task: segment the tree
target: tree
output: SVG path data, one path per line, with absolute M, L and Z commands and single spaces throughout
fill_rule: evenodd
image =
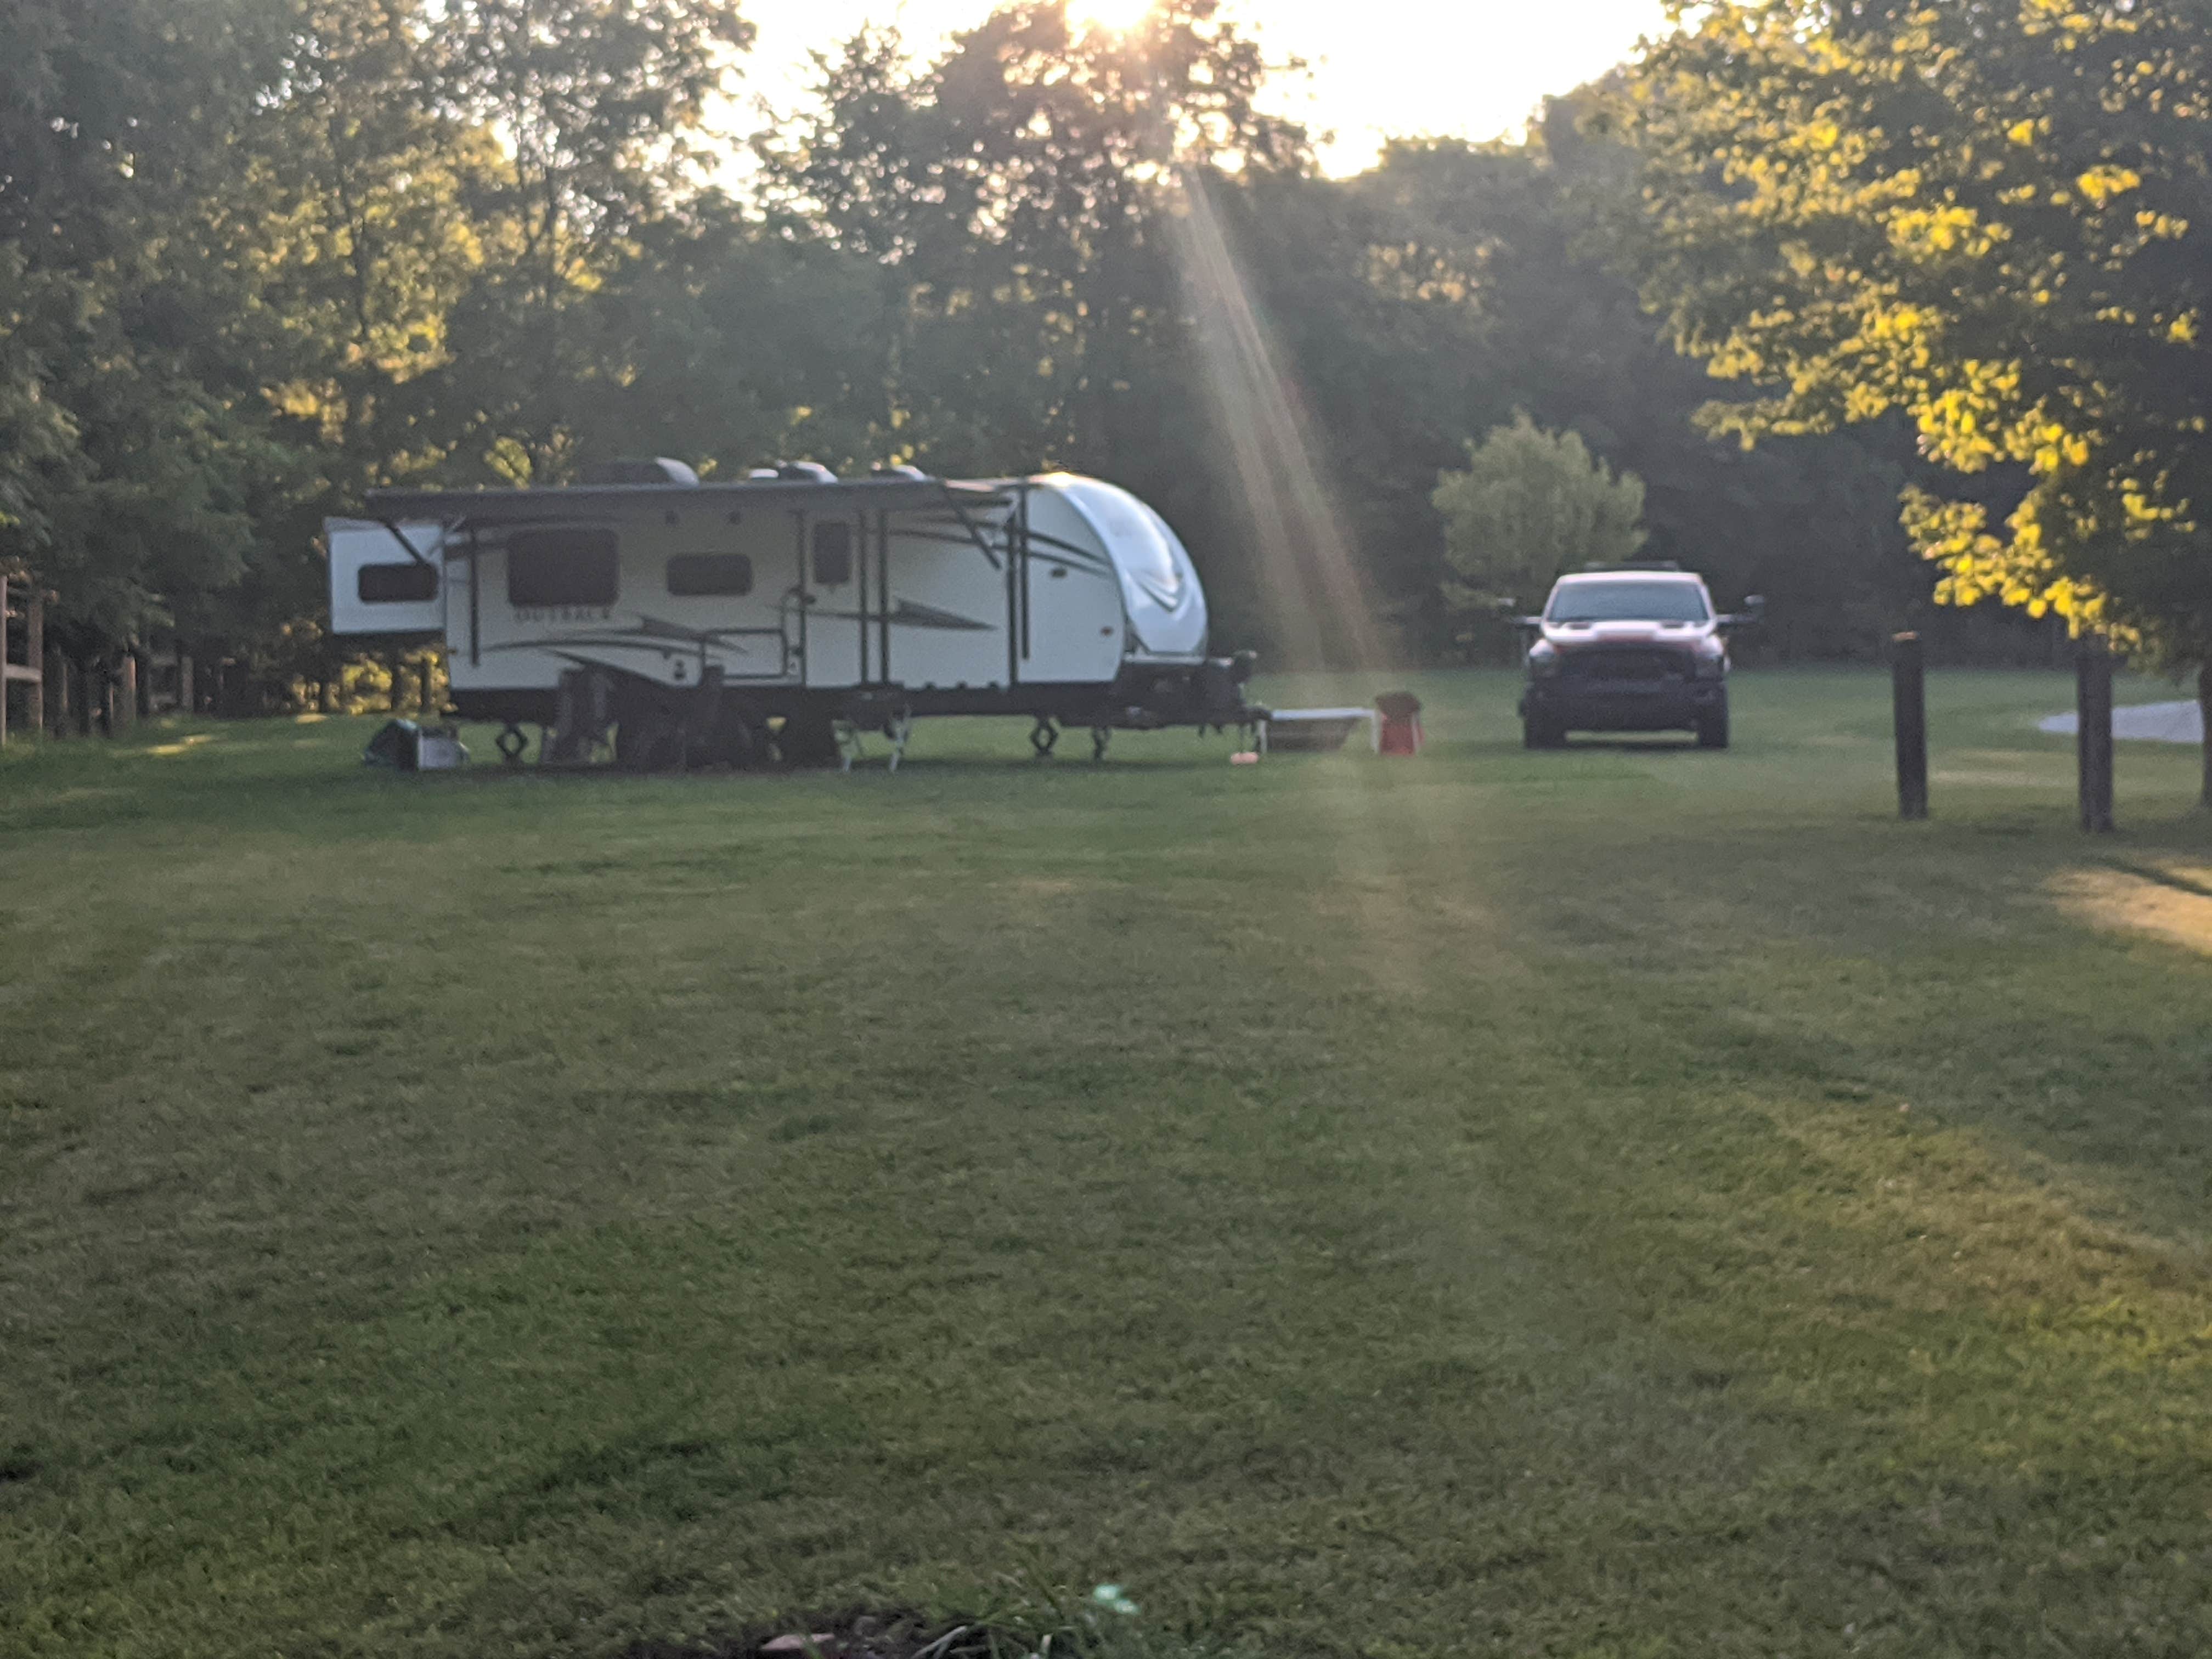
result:
M 1469 447 L 1468 468 L 1443 475 L 1431 499 L 1446 525 L 1445 559 L 1452 574 L 1444 586 L 1453 613 L 1465 623 L 1495 615 L 1504 606 L 1534 606 L 1563 572 L 1574 566 L 1626 561 L 1643 545 L 1644 482 L 1633 474 L 1619 475 L 1592 456 L 1578 434 L 1546 432 L 1524 414 Z M 1480 638 L 1479 629 L 1462 636 Z
M 1908 491 L 1905 520 L 1917 546 L 1944 571 L 1938 597 L 1962 605 L 1990 596 L 2168 659 L 2201 664 L 2200 697 L 2212 700 L 2212 389 L 2203 337 L 2212 272 L 2195 245 L 2212 228 L 2212 13 L 2181 0 L 2057 5 L 2052 0 L 1860 0 L 1847 8 L 1802 0 L 1712 4 L 1644 65 L 1626 113 L 1648 160 L 1651 228 L 1642 274 L 1682 348 L 1747 392 L 1709 411 L 1708 425 L 1748 443 L 1904 416 L 1929 461 L 1980 488 Z M 2206 803 L 2212 805 L 2212 744 L 2207 744 Z
M 426 43 L 438 77 L 428 95 L 467 131 L 497 135 L 496 163 L 470 171 L 465 210 L 491 228 L 482 271 L 447 316 L 451 349 L 429 388 L 465 435 L 468 459 L 513 482 L 562 483 L 580 459 L 577 431 L 601 392 L 579 317 L 587 296 L 636 254 L 638 239 L 674 211 L 692 191 L 707 161 L 707 117 L 754 29 L 723 0 L 447 0 L 429 11 Z
M 1018 0 L 959 37 L 934 64 L 911 70 L 894 34 L 864 33 L 823 65 L 821 113 L 759 146 L 770 204 L 784 223 L 814 227 L 835 246 L 880 265 L 896 313 L 881 418 L 885 450 L 956 471 L 1071 464 L 1128 477 L 1153 447 L 1158 430 L 1156 388 L 1172 379 L 1182 337 L 1164 222 L 1176 204 L 1176 167 L 1221 165 L 1255 172 L 1299 168 L 1308 158 L 1303 133 L 1256 107 L 1267 67 L 1253 43 L 1218 16 L 1218 0 L 1170 0 L 1127 33 L 1074 27 L 1059 0 Z
M 1900 422 L 1872 424 L 1850 433 L 1769 441 L 1749 451 L 1701 432 L 1695 417 L 1713 391 L 1703 366 L 1678 354 L 1621 267 L 1637 260 L 1651 233 L 1643 210 L 1638 155 L 1604 130 L 1605 100 L 1595 90 L 1551 100 L 1527 142 L 1510 144 L 1438 140 L 1393 143 L 1375 171 L 1349 184 L 1354 195 L 1394 210 L 1395 241 L 1377 240 L 1378 257 L 1407 302 L 1401 327 L 1414 327 L 1409 307 L 1431 294 L 1445 297 L 1467 320 L 1458 330 L 1419 326 L 1424 372 L 1395 379 L 1400 442 L 1427 461 L 1427 477 L 1456 460 L 1466 433 L 1485 431 L 1524 409 L 1540 426 L 1577 432 L 1596 456 L 1645 480 L 1646 552 L 1701 571 L 1718 593 L 1765 592 L 1772 605 L 1759 644 L 1783 655 L 1842 656 L 1873 651 L 1900 626 L 1919 626 L 1934 577 L 1911 553 L 1896 513 L 1912 448 Z M 1423 579 L 1435 593 L 1436 530 L 1419 538 Z M 1413 435 L 1420 425 L 1442 434 L 1444 454 Z M 1406 491 L 1425 506 L 1427 490 Z
M 204 204 L 237 180 L 234 134 L 250 126 L 260 50 L 238 0 L 198 0 L 188 27 L 179 27 L 173 8 L 137 0 L 88 7 L 50 0 L 24 0 L 0 20 L 0 416 L 27 442 L 0 466 L 7 523 L 0 525 L 0 560 L 33 565 L 63 595 L 52 628 L 58 645 L 82 657 L 102 654 L 168 621 L 170 593 L 234 581 L 252 536 L 251 506 L 284 460 L 269 443 L 258 398 L 236 379 L 238 326 L 249 305 L 248 281 L 209 226 Z

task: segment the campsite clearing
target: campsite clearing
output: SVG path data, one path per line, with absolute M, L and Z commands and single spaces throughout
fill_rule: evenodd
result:
M 1732 753 L 1639 742 L 1522 752 L 1509 675 L 1425 675 L 1426 754 L 1283 757 L 1242 769 L 1188 732 L 1124 741 L 1109 763 L 1030 762 L 1019 724 L 929 727 L 896 776 L 392 776 L 355 763 L 372 721 L 167 726 L 128 743 L 10 748 L 0 765 L 0 1649 L 13 1656 L 581 1654 L 854 1602 L 972 1607 L 1002 1575 L 1128 1587 L 1149 1629 L 1283 1655 L 2197 1655 L 2212 1648 L 2212 822 L 2188 813 L 2197 758 L 2170 746 L 2123 747 L 2118 838 L 2073 832 L 2070 744 L 2035 729 L 2069 682 L 2026 673 L 1933 677 L 1935 822 L 1894 822 L 1883 676 L 1746 674 Z M 1378 681 L 1261 684 L 1284 703 L 1358 702 Z

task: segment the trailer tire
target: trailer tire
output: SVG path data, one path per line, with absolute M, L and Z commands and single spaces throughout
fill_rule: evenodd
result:
M 725 765 L 741 771 L 762 765 L 770 754 L 770 738 L 764 726 L 726 706 L 711 730 L 691 744 L 690 763 L 696 766 Z
M 787 716 L 776 739 L 777 750 L 784 765 L 793 769 L 836 767 L 842 763 L 842 754 L 833 719 L 827 714 L 812 713 Z
M 625 770 L 640 774 L 683 769 L 686 758 L 685 735 L 681 723 L 662 710 L 649 708 L 631 712 L 617 726 L 616 752 L 617 764 Z

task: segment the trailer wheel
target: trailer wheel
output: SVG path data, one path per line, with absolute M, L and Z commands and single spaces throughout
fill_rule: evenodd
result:
M 843 759 L 833 719 L 827 714 L 787 716 L 777 737 L 777 750 L 785 766 L 794 768 L 817 768 L 838 766 Z
M 685 735 L 682 723 L 656 708 L 634 711 L 617 726 L 616 748 L 617 763 L 625 770 L 640 773 L 683 769 L 686 757 Z
M 741 770 L 759 766 L 769 753 L 769 732 L 738 711 L 726 707 L 712 728 L 692 743 L 690 759 L 693 765 L 725 765 Z
M 1048 759 L 1052 757 L 1060 736 L 1059 729 L 1049 718 L 1039 716 L 1029 738 L 1038 759 Z

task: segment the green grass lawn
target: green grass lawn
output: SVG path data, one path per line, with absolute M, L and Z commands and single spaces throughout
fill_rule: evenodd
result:
M 356 763 L 372 721 L 181 726 L 0 757 L 0 1654 L 585 1656 L 846 1603 L 973 1607 L 1003 1579 L 1127 1585 L 1149 1630 L 1285 1656 L 2203 1655 L 2212 1641 L 2212 821 L 2193 816 L 2194 752 L 2124 745 L 2118 836 L 2091 842 L 2072 829 L 2071 746 L 2033 727 L 2071 697 L 2063 676 L 1936 676 L 1935 822 L 1894 822 L 1884 676 L 1808 672 L 1740 679 L 1733 753 L 1641 742 L 1523 754 L 1503 676 L 1421 677 L 1433 744 L 1415 762 L 1354 754 L 1231 769 L 1220 739 L 1123 738 L 1110 762 L 1030 763 L 1020 724 L 927 726 L 902 774 L 676 780 L 382 775 Z M 1283 700 L 1363 698 L 1388 679 L 1267 687 Z

